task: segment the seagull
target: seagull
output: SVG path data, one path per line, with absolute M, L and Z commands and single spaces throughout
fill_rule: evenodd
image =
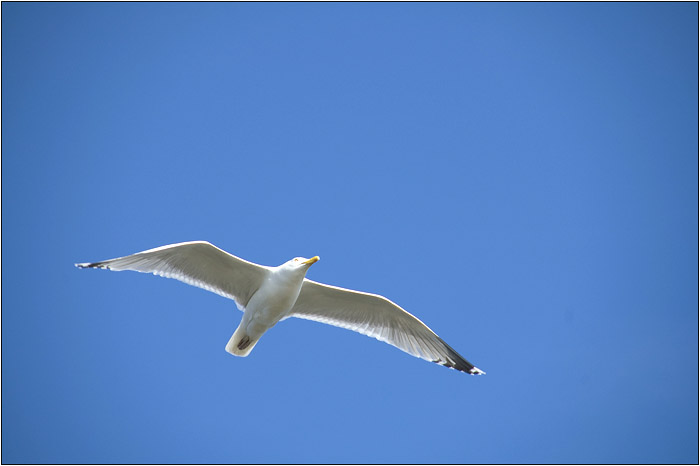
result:
M 227 353 L 242 357 L 248 356 L 264 333 L 280 321 L 292 317 L 315 321 L 351 330 L 380 340 L 416 357 L 473 375 L 485 374 L 460 355 L 417 318 L 383 296 L 323 284 L 305 278 L 308 268 L 320 259 L 317 255 L 311 258 L 296 257 L 277 267 L 259 265 L 234 256 L 203 240 L 167 245 L 123 257 L 98 262 L 74 264 L 80 268 L 97 268 L 118 271 L 131 270 L 175 279 L 234 300 L 238 308 L 244 313 L 240 323 L 225 347 Z

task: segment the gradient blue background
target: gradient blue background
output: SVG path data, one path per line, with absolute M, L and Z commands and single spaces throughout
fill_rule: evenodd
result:
M 698 461 L 698 92 L 697 3 L 573 4 L 50 4 L 2 3 L 2 462 L 21 462 L 324 462 L 515 462 L 694 463 Z M 223 348 L 242 316 L 231 301 L 177 282 L 140 274 L 77 270 L 73 265 L 187 240 L 207 240 L 248 260 L 275 266 L 297 255 L 322 257 L 307 276 L 326 283 L 384 294 L 415 314 L 488 375 L 474 378 L 409 356 L 374 339 L 308 321 L 288 320 L 271 330 L 247 359 L 232 358 Z

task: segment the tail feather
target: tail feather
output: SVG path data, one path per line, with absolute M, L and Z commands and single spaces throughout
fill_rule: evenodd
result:
M 248 356 L 260 338 L 254 339 L 246 334 L 244 330 L 239 326 L 227 343 L 226 348 L 227 352 L 235 356 L 244 357 Z

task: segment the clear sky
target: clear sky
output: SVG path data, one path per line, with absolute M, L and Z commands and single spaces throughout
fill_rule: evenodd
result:
M 698 3 L 623 3 L 278 4 L 2 3 L 2 461 L 6 463 L 198 462 L 607 463 L 697 463 L 698 455 Z M 322 256 L 307 277 L 326 283 L 383 294 L 416 315 L 487 375 L 474 377 L 414 358 L 388 345 L 342 329 L 290 318 L 267 333 L 248 358 L 235 358 L 223 350 L 241 317 L 233 302 L 178 282 L 141 274 L 75 269 L 74 263 L 122 256 L 164 244 L 205 239 L 237 256 L 275 266 L 295 256 Z

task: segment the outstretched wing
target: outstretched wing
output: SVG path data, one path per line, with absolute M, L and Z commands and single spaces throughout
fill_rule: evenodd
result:
M 481 374 L 485 373 L 466 360 L 440 338 L 429 328 L 417 318 L 383 296 L 355 291 L 323 284 L 305 279 L 299 296 L 291 312 L 291 316 L 320 322 L 352 330 L 390 344 L 414 356 L 471 374 Z
M 270 270 L 266 267 L 243 260 L 226 252 L 207 242 L 198 241 L 167 245 L 123 257 L 92 263 L 75 264 L 81 268 L 102 268 L 117 271 L 129 270 L 154 274 L 168 278 L 173 278 L 183 282 L 218 294 L 234 300 L 239 309 L 243 310 L 252 296 L 262 283 Z

